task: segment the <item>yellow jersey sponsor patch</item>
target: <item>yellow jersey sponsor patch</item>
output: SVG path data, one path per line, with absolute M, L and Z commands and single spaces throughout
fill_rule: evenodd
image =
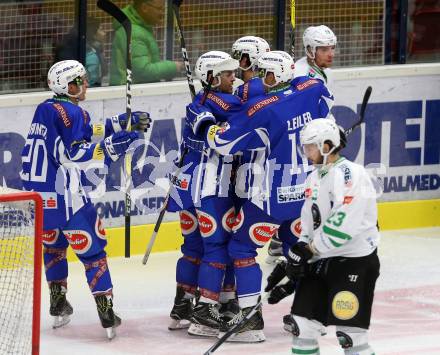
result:
M 336 294 L 333 299 L 332 304 L 332 312 L 335 317 L 341 320 L 348 320 L 354 318 L 357 314 L 359 310 L 359 301 L 356 295 L 349 291 L 341 291 Z
M 96 136 L 104 136 L 105 128 L 103 124 L 94 124 L 92 125 L 93 131 L 93 135 Z
M 213 125 L 209 128 L 208 135 L 208 139 L 213 140 L 214 140 L 215 134 L 216 136 L 217 131 L 222 130 L 222 128 L 218 126 L 214 125 Z
M 104 152 L 100 144 L 96 144 L 95 149 L 94 147 L 93 155 L 92 159 L 99 160 L 103 160 L 104 158 Z

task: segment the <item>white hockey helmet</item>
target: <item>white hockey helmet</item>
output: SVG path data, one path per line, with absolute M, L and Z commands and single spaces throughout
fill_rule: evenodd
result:
M 240 38 L 235 41 L 232 47 L 232 57 L 240 61 L 245 54 L 247 54 L 249 58 L 250 64 L 247 68 L 239 67 L 243 70 L 256 69 L 259 57 L 263 54 L 270 51 L 270 47 L 266 40 L 262 38 L 254 36 L 245 36 Z
M 264 85 L 269 87 L 273 87 L 281 83 L 288 83 L 293 79 L 294 75 L 294 62 L 291 56 L 287 53 L 283 51 L 271 51 L 262 55 L 258 60 L 258 67 L 260 71 L 260 77 L 262 77 Z M 270 86 L 265 83 L 264 79 L 269 71 L 274 74 L 276 83 Z
M 303 34 L 303 43 L 305 51 L 308 56 L 313 59 L 315 58 L 316 48 L 319 47 L 332 46 L 336 46 L 337 42 L 337 38 L 333 32 L 330 28 L 324 25 L 318 26 L 311 26 L 306 29 Z
M 300 141 L 302 149 L 305 144 L 316 144 L 322 156 L 327 156 L 332 153 L 335 149 L 339 147 L 341 143 L 340 136 L 340 130 L 334 120 L 326 118 L 319 118 L 313 120 L 309 122 L 304 126 L 300 132 Z M 323 150 L 324 144 L 326 141 L 330 141 L 332 145 L 331 149 L 328 153 L 324 153 Z
M 204 84 L 208 85 L 208 79 L 210 73 L 215 77 L 219 76 L 223 71 L 233 71 L 238 70 L 239 62 L 226 53 L 221 51 L 210 51 L 200 56 L 197 61 L 195 67 L 195 71 L 197 78 L 201 80 Z M 212 85 L 212 87 L 216 87 L 220 85 L 220 77 L 216 85 Z
M 86 71 L 83 65 L 79 62 L 75 60 L 65 60 L 56 63 L 49 69 L 47 78 L 49 87 L 55 94 L 60 95 L 66 95 L 70 96 L 68 92 L 68 84 L 78 78 L 81 78 L 86 75 Z

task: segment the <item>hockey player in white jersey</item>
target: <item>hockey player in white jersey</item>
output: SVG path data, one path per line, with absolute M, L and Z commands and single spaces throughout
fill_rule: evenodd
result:
M 306 55 L 300 59 L 295 63 L 295 72 L 294 74 L 295 80 L 292 85 L 295 90 L 298 85 L 301 86 L 303 77 L 307 77 L 322 80 L 331 93 L 332 87 L 331 68 L 333 61 L 337 39 L 331 29 L 324 25 L 308 27 L 304 32 L 303 37 L 303 43 Z M 269 299 L 269 303 L 278 303 L 280 300 L 294 292 L 294 285 L 292 281 L 276 285 L 285 277 L 285 261 L 281 258 L 283 254 L 283 247 L 281 241 L 276 234 L 272 239 L 267 250 L 269 255 L 266 259 L 266 263 L 273 264 L 277 263 L 273 271 L 268 278 L 267 291 L 271 290 L 271 295 Z M 289 320 L 289 315 L 284 317 L 285 329 L 290 331 Z
M 308 27 L 304 32 L 303 37 L 303 43 L 306 55 L 300 59 L 295 63 L 295 77 L 306 76 L 322 80 L 331 90 L 332 83 L 330 66 L 332 66 L 335 53 L 335 47 L 337 43 L 337 38 L 331 29 L 324 25 Z
M 371 179 L 363 166 L 354 163 L 339 155 L 339 151 L 344 145 L 344 140 L 336 124 L 332 120 L 318 119 L 306 124 L 300 134 L 301 147 L 305 155 L 316 168 L 306 179 L 305 201 L 301 211 L 302 230 L 300 239 L 289 251 L 287 272 L 289 277 L 299 281 L 296 291 L 292 311 L 293 354 L 319 354 L 318 338 L 325 332 L 325 326 L 336 325 L 336 335 L 346 355 L 370 355 L 374 353 L 367 340 L 376 280 L 379 275 L 380 265 L 377 250 L 379 239 L 377 220 L 376 193 Z

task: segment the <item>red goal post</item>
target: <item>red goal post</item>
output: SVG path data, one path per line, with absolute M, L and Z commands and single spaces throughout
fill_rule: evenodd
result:
M 42 262 L 43 203 L 41 196 L 35 192 L 25 192 L 0 186 L 0 323 L 1 327 L 0 338 L 0 353 L 28 354 L 39 355 L 40 335 L 41 278 Z

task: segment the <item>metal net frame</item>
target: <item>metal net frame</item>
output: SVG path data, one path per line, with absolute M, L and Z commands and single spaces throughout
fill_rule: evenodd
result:
M 36 193 L 30 192 L 21 192 L 0 187 L 0 330 L 0 354 L 39 354 L 40 327 L 41 283 L 42 248 L 41 243 L 43 211 L 41 197 Z

